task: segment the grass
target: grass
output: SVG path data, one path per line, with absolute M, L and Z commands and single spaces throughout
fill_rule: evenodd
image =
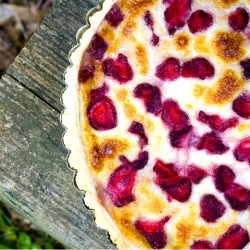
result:
M 11 216 L 7 207 L 1 204 L 0 211 L 0 249 L 64 249 L 65 247 L 60 243 L 50 236 L 44 232 L 37 229 L 33 229 L 29 228 L 25 230 L 23 230 L 21 224 L 24 223 L 19 221 L 19 225 L 15 225 L 11 220 Z

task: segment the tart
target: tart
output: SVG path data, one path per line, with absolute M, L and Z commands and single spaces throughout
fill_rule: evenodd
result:
M 109 232 L 112 241 L 120 249 L 143 249 L 148 248 L 165 249 L 231 249 L 250 248 L 249 238 L 250 228 L 250 114 L 250 27 L 249 22 L 250 2 L 246 0 L 105 0 L 100 7 L 88 15 L 89 24 L 78 32 L 79 43 L 70 53 L 71 66 L 66 70 L 65 79 L 67 87 L 63 95 L 65 110 L 62 116 L 62 122 L 66 129 L 64 140 L 65 145 L 70 151 L 68 160 L 70 167 L 76 170 L 76 184 L 79 189 L 86 191 L 84 200 L 88 207 L 95 210 L 96 224 Z

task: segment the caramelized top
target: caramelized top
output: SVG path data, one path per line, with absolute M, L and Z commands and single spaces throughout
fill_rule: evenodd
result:
M 214 43 L 214 48 L 219 58 L 223 60 L 226 63 L 239 60 L 240 59 L 245 55 L 244 44 L 245 40 L 241 34 L 237 32 L 233 33 L 231 33 L 223 31 L 218 31 L 215 35 L 213 43 Z

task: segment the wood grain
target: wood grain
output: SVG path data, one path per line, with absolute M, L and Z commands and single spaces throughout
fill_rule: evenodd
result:
M 105 232 L 95 225 L 93 212 L 87 209 L 82 202 L 83 193 L 74 187 L 74 172 L 69 169 L 66 163 L 67 151 L 63 146 L 61 140 L 64 130 L 60 123 L 60 113 L 63 109 L 60 99 L 61 93 L 65 87 L 63 80 L 63 73 L 69 65 L 68 58 L 69 51 L 76 43 L 75 35 L 78 29 L 85 24 L 85 17 L 88 10 L 97 4 L 95 1 L 73 0 L 56 0 L 52 8 L 38 30 L 33 36 L 0 81 L 0 147 L 1 151 L 0 158 L 0 199 L 64 244 L 69 248 L 93 249 L 102 248 L 108 249 L 115 248 L 110 242 Z
M 14 63 L 7 72 L 7 74 L 22 84 L 33 93 L 60 112 L 62 111 L 63 107 L 60 101 L 61 92 L 65 86 L 63 80 L 63 74 L 65 70 L 69 65 L 68 56 L 70 50 L 76 43 L 76 34 L 79 28 L 86 24 L 85 18 L 88 11 L 98 4 L 92 0 L 85 1 L 81 0 L 70 1 L 66 0 L 57 0 L 37 31 L 32 37 L 25 47 L 21 52 Z

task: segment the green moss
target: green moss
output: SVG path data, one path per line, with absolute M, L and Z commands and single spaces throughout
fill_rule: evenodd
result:
M 13 224 L 2 208 L 0 206 L 0 249 L 62 249 L 65 247 L 50 236 L 45 233 L 41 231 L 37 231 L 37 237 L 32 236 L 34 237 L 29 236 L 26 232 L 21 231 L 17 226 Z

